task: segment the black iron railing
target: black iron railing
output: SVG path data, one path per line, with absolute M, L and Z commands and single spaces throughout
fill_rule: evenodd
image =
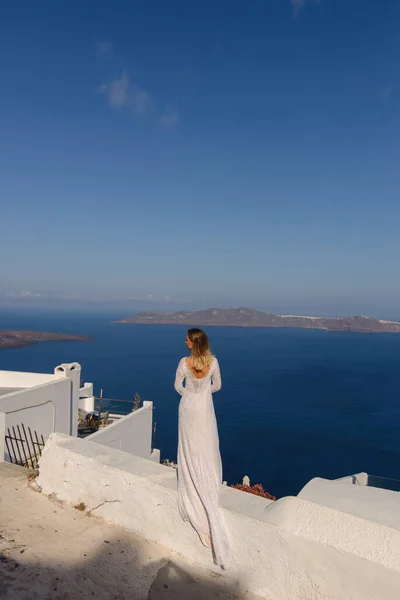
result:
M 5 440 L 9 462 L 31 469 L 37 469 L 39 459 L 42 454 L 42 449 L 45 444 L 44 438 L 35 431 L 32 432 L 31 428 L 23 424 L 7 428 Z

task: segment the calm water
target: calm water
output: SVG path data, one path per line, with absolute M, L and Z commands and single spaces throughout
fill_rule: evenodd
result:
M 225 479 L 231 484 L 238 482 L 246 474 L 277 496 L 296 494 L 312 476 L 333 478 L 360 471 L 400 479 L 400 335 L 330 333 L 318 331 L 223 328 L 209 328 L 213 349 L 221 364 L 223 388 L 214 398 L 219 428 Z M 156 441 L 163 458 L 176 459 L 178 396 L 172 388 L 177 361 L 185 354 L 185 327 L 117 325 L 111 321 L 124 315 L 97 315 L 0 312 L 0 328 L 32 329 L 87 334 L 96 338 L 94 343 L 44 343 L 22 349 L 0 351 L 0 369 L 49 372 L 61 362 L 79 361 L 83 368 L 82 379 L 95 383 L 96 395 L 103 387 L 105 396 L 131 400 L 135 392 L 155 403 Z

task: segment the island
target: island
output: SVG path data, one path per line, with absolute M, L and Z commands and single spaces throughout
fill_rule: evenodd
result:
M 90 337 L 78 335 L 46 332 L 11 330 L 0 330 L 0 349 L 11 349 L 22 348 L 39 342 L 62 341 L 94 341 Z
M 225 309 L 211 308 L 206 310 L 192 311 L 162 312 L 142 312 L 127 318 L 117 321 L 117 323 L 125 324 L 180 325 L 205 327 L 214 326 L 221 326 L 276 328 L 289 328 L 316 329 L 330 331 L 337 331 L 379 333 L 400 333 L 400 322 L 380 320 L 365 316 L 341 317 L 323 317 L 288 315 L 277 315 L 247 308 Z

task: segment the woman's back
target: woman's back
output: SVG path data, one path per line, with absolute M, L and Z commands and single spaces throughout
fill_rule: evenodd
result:
M 183 357 L 178 366 L 177 375 L 177 379 L 180 383 L 179 387 L 180 387 L 179 393 L 183 393 L 184 391 L 196 393 L 200 393 L 206 390 L 213 392 L 219 391 L 221 387 L 221 380 L 219 367 L 217 359 L 214 357 L 208 369 L 197 373 L 190 366 L 187 357 Z M 181 387 L 183 380 L 185 380 L 185 389 Z

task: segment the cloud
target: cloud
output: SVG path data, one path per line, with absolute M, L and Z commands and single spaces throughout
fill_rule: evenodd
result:
M 112 300 L 124 302 L 125 301 L 152 301 L 154 298 L 152 294 L 147 294 L 149 295 L 139 296 L 132 295 L 116 296 Z
M 101 84 L 96 91 L 104 96 L 108 105 L 114 109 L 126 111 L 138 118 L 149 118 L 154 122 L 165 128 L 172 128 L 180 123 L 180 117 L 177 105 L 171 104 L 161 107 L 159 103 L 154 100 L 152 94 L 132 80 L 127 71 L 123 70 L 120 76 L 107 82 Z M 114 46 L 112 42 L 106 41 L 100 41 L 96 43 L 96 53 L 101 58 L 106 58 L 114 55 Z
M 163 300 L 163 302 L 170 304 L 186 304 L 190 302 L 190 300 L 186 298 L 178 297 L 176 297 L 164 296 L 162 300 Z
M 6 296 L 10 298 L 39 298 L 43 296 L 39 293 L 29 290 L 21 290 L 23 291 L 15 292 L 10 292 L 6 293 Z
M 293 11 L 294 17 L 297 17 L 300 11 L 305 7 L 307 3 L 311 2 L 315 3 L 313 4 L 319 3 L 320 0 L 291 0 L 292 5 L 293 7 Z
M 133 111 L 136 116 L 147 115 L 153 111 L 154 109 L 153 103 L 150 96 L 148 92 L 143 89 L 136 87 L 132 87 L 130 95 L 130 103 Z
M 107 102 L 111 107 L 119 109 L 125 107 L 129 106 L 130 102 L 130 85 L 129 78 L 126 73 L 123 73 L 121 77 L 115 80 L 108 84 L 102 84 L 99 89 L 99 92 L 107 96 Z
M 156 114 L 156 110 L 150 95 L 146 90 L 132 84 L 129 77 L 126 72 L 123 72 L 120 78 L 114 80 L 107 84 L 103 84 L 99 87 L 98 91 L 106 96 L 108 105 L 116 109 L 128 109 L 137 117 Z
M 114 46 L 112 42 L 106 41 L 100 41 L 96 43 L 95 47 L 96 53 L 99 57 L 103 58 L 107 58 L 111 56 L 112 55 L 114 50 Z
M 77 307 L 81 306 L 108 307 L 120 310 L 128 310 L 131 306 L 150 307 L 154 309 L 161 309 L 166 306 L 181 305 L 191 303 L 187 298 L 167 295 L 139 294 L 131 294 L 111 295 L 104 293 L 86 294 L 70 292 L 58 292 L 49 290 L 41 292 L 26 290 L 21 291 L 0 291 L 0 307 L 8 306 L 41 307 L 47 306 L 49 307 L 54 306 Z
M 120 77 L 108 83 L 104 83 L 98 88 L 98 92 L 104 95 L 109 106 L 117 110 L 125 109 L 129 111 L 136 117 L 149 117 L 167 129 L 175 126 L 180 122 L 180 118 L 178 108 L 172 105 L 167 105 L 163 111 L 159 111 L 149 92 L 133 83 L 125 70 Z
M 139 302 L 164 303 L 170 304 L 173 303 L 186 303 L 190 301 L 186 298 L 178 297 L 166 295 L 162 296 L 156 296 L 152 294 L 142 295 L 128 295 L 116 296 L 112 299 L 116 302 L 125 302 L 130 301 Z
M 167 128 L 176 126 L 180 121 L 179 113 L 177 108 L 173 106 L 167 106 L 165 110 L 159 117 L 159 123 L 163 126 Z
M 381 91 L 380 93 L 380 97 L 382 102 L 385 103 L 389 102 L 395 90 L 395 86 L 393 82 L 389 82 Z
M 12 299 L 15 300 L 34 301 L 38 299 L 45 300 L 66 300 L 66 301 L 83 299 L 82 295 L 75 293 L 59 293 L 52 291 L 41 291 L 23 290 L 21 291 L 9 291 L 0 293 L 0 298 Z

